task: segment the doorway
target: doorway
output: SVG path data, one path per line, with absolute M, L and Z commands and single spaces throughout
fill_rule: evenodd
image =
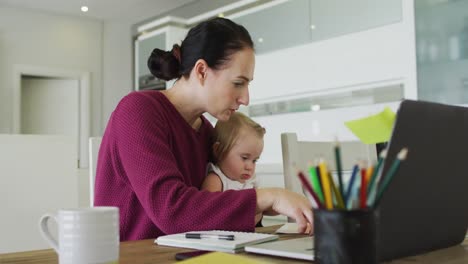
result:
M 78 140 L 79 116 L 79 81 L 75 79 L 65 79 L 49 77 L 21 75 L 21 119 L 20 134 L 58 134 L 72 136 Z
M 14 101 L 12 133 L 17 134 L 32 134 L 67 135 L 76 138 L 78 152 L 77 168 L 88 168 L 88 157 L 87 144 L 89 136 L 89 99 L 89 72 L 70 71 L 66 70 L 27 66 L 19 66 L 15 66 L 14 77 L 15 82 L 13 96 Z

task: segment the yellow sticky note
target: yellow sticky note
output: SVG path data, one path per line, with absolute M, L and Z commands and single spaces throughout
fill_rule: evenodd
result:
M 217 264 L 221 263 L 226 264 L 236 264 L 240 263 L 247 264 L 256 264 L 267 263 L 253 259 L 243 256 L 232 254 L 220 252 L 212 252 L 214 253 L 209 253 L 180 262 L 185 264 L 188 263 L 196 263 L 213 264 Z
M 391 135 L 396 116 L 396 114 L 387 106 L 383 111 L 375 115 L 356 120 L 345 122 L 345 124 L 363 143 L 368 144 L 373 144 L 385 142 L 389 140 Z

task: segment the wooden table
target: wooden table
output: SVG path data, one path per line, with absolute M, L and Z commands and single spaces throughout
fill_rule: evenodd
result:
M 124 264 L 128 263 L 139 264 L 171 263 L 175 262 L 174 256 L 178 252 L 189 251 L 193 249 L 185 249 L 162 246 L 158 246 L 153 243 L 154 239 L 148 239 L 146 240 L 123 242 L 120 245 L 120 256 L 119 263 Z M 460 245 L 413 257 L 409 257 L 402 259 L 390 262 L 399 264 L 412 263 L 433 263 L 456 264 L 464 264 L 468 263 L 468 238 Z M 58 263 L 58 258 L 56 253 L 51 249 L 43 250 L 13 253 L 4 254 L 0 254 L 0 264 L 15 263 L 44 264 Z M 292 259 L 271 257 L 246 253 L 242 253 L 250 258 L 262 260 L 268 263 L 311 263 Z M 272 233 L 280 226 L 271 226 L 269 227 L 256 228 L 257 232 Z M 281 235 L 280 240 L 302 237 L 304 235 Z

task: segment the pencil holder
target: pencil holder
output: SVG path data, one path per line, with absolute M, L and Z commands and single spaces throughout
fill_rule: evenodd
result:
M 340 210 L 332 210 L 316 209 L 314 212 L 314 231 L 315 229 L 314 242 L 315 260 L 319 263 L 336 263 L 345 264 L 349 263 L 370 264 L 378 263 L 377 258 L 377 235 L 378 213 L 376 210 L 354 210 L 350 211 Z

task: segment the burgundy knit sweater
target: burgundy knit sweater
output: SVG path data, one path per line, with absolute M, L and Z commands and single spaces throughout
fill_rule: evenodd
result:
M 122 99 L 110 117 L 99 151 L 95 189 L 95 198 L 94 202 L 96 206 L 117 206 L 120 210 L 120 241 L 155 238 L 161 235 L 190 231 L 217 229 L 239 231 L 254 231 L 254 221 L 256 206 L 256 195 L 255 190 L 216 192 L 212 193 L 199 190 L 206 175 L 206 165 L 209 160 L 213 127 L 203 116 L 201 126 L 197 132 L 187 123 L 168 99 L 162 93 L 155 91 L 143 91 L 131 93 Z

